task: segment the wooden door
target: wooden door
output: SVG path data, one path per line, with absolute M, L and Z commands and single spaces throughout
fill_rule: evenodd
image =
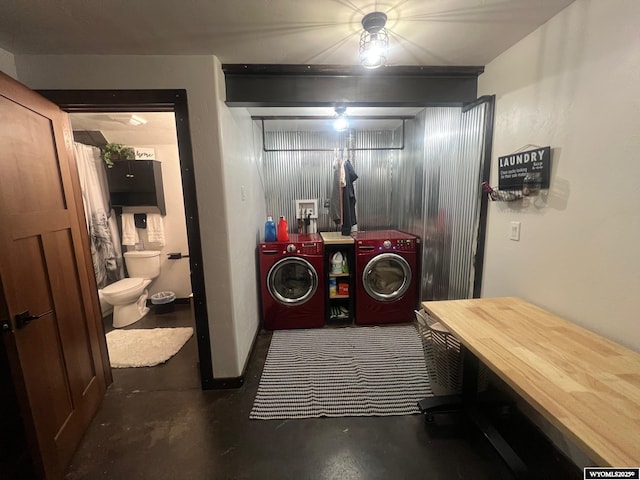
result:
M 79 183 L 73 159 L 71 131 L 67 116 L 54 105 L 29 89 L 0 73 L 0 226 L 0 284 L 3 290 L 1 312 L 6 312 L 0 320 L 3 325 L 2 340 L 7 352 L 33 458 L 41 477 L 53 479 L 61 477 L 104 395 L 106 386 L 105 377 L 110 378 L 98 301 L 82 207 Z

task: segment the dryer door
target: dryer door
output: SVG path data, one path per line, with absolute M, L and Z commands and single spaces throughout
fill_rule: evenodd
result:
M 362 276 L 363 287 L 369 296 L 378 301 L 389 302 L 402 298 L 409 288 L 412 274 L 410 266 L 404 258 L 394 253 L 384 253 L 376 256 L 367 263 L 363 271 Z
M 270 268 L 267 278 L 267 285 L 270 295 L 278 302 L 284 305 L 291 306 L 302 305 L 312 298 L 317 289 L 318 283 L 318 275 L 316 270 L 307 260 L 297 257 L 289 257 L 280 260 Z

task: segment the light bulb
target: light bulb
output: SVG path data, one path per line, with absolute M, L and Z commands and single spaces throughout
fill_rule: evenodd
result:
M 347 130 L 347 129 L 349 125 L 347 119 L 341 116 L 334 121 L 334 122 L 333 126 L 335 130 L 339 132 Z

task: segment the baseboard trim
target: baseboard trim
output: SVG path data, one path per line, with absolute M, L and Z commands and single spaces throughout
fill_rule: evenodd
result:
M 249 355 L 247 355 L 241 376 L 237 377 L 218 378 L 214 378 L 210 385 L 203 387 L 203 390 L 216 389 L 233 389 L 243 387 L 248 366 L 254 354 L 256 341 L 260 332 L 260 326 L 258 325 L 254 334 Z
M 210 385 L 203 390 L 214 389 L 234 389 L 242 387 L 244 383 L 244 375 L 239 377 L 234 377 L 224 378 L 218 379 L 214 378 Z

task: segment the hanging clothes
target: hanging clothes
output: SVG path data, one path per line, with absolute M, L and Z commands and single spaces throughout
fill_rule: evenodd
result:
M 333 165 L 333 177 L 330 201 L 330 218 L 336 225 L 341 225 L 342 221 L 342 217 L 341 198 L 342 196 L 340 183 L 341 171 L 342 169 L 343 171 L 342 160 L 338 155 L 338 151 L 336 149 L 336 156 Z
M 358 177 L 350 161 L 346 160 L 343 164 L 344 168 L 346 185 L 342 190 L 342 214 L 342 226 L 341 231 L 342 235 L 349 235 L 352 231 L 357 231 L 356 204 L 355 192 L 353 183 L 358 179 Z

